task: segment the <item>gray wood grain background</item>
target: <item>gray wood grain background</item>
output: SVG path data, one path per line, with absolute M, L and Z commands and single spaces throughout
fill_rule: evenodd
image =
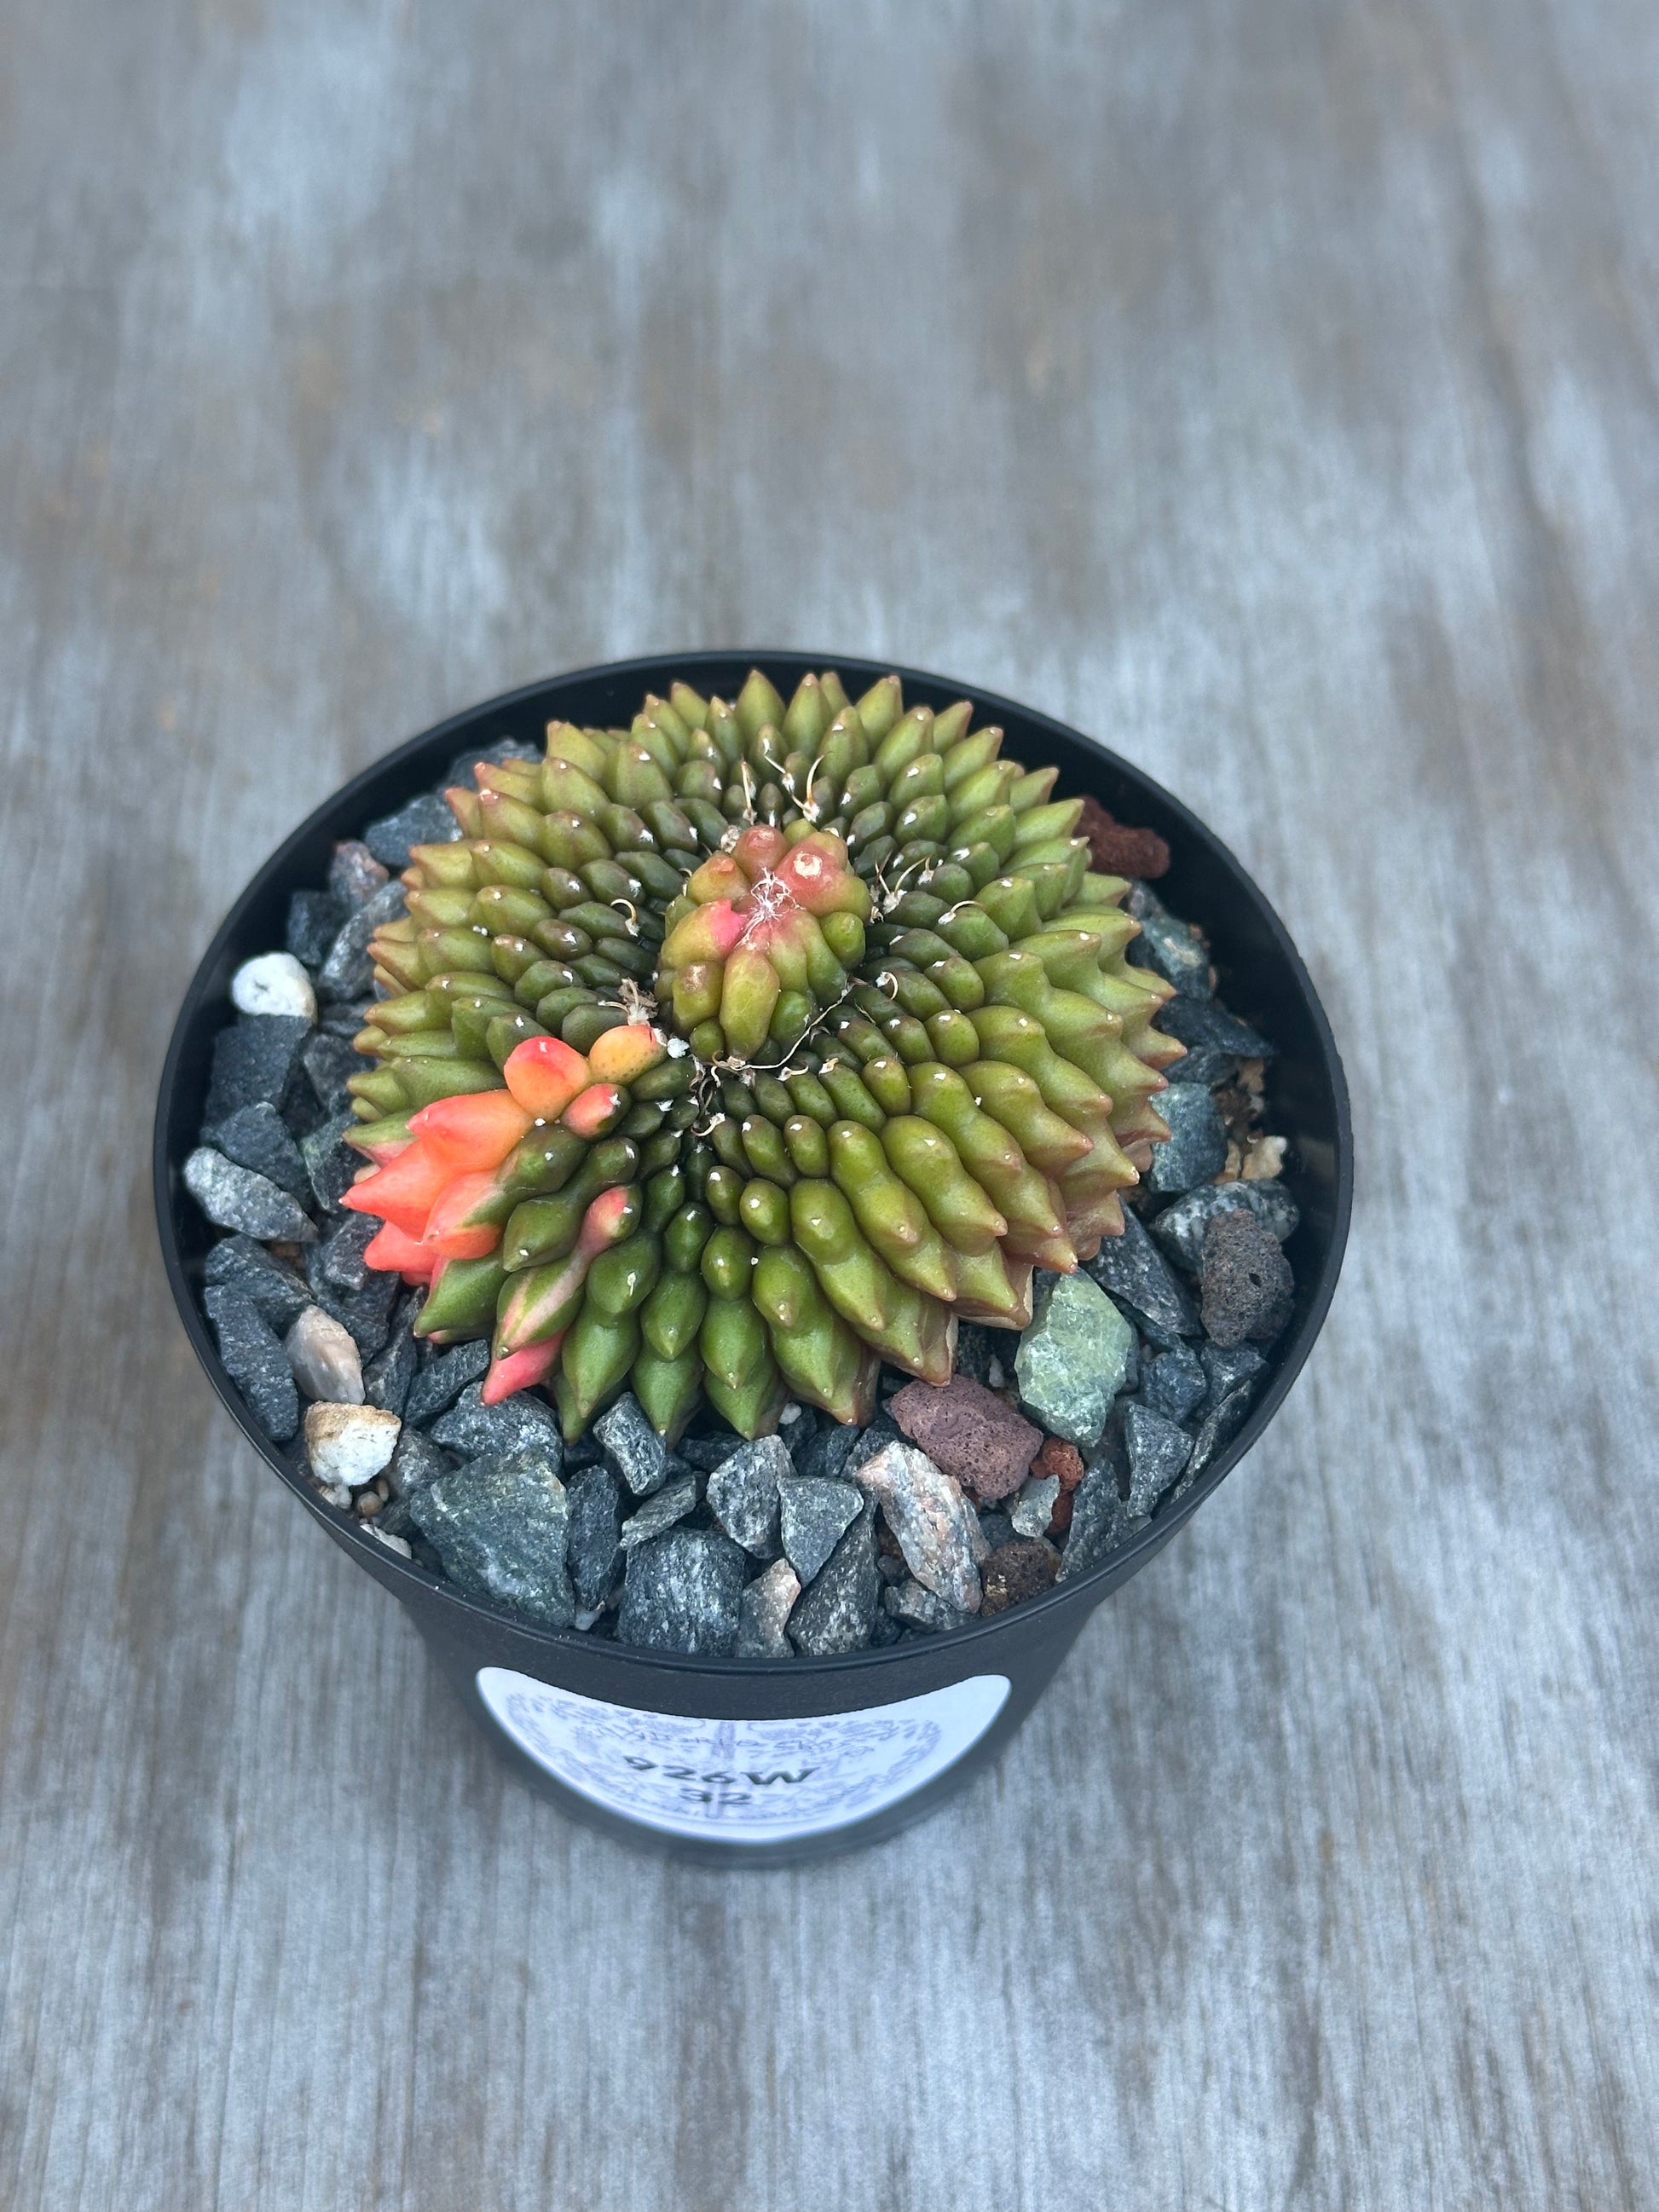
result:
M 1626 2207 L 1659 2204 L 1654 1279 L 1656 695 L 1659 676 L 1659 16 L 1648 0 L 1092 0 L 1092 5 L 322 0 L 8 0 L 0 18 L 0 649 L 7 1155 L 0 1514 L 0 2203 L 9 2208 L 820 2212 L 821 2208 Z M 1363 1180 L 1347 1275 L 1321 1350 L 1269 1438 L 1158 1564 L 1103 1609 L 999 1773 L 917 1832 L 848 1863 L 771 1878 L 664 1870 L 574 1832 L 503 1777 L 430 1673 L 397 1609 L 308 1527 L 218 1414 L 167 1305 L 149 1224 L 143 1146 L 167 1030 L 214 921 L 292 821 L 394 739 L 508 684 L 623 652 L 746 641 L 893 655 L 1016 694 L 1109 737 L 1212 820 L 1277 899 L 1326 994 L 1355 1088 Z

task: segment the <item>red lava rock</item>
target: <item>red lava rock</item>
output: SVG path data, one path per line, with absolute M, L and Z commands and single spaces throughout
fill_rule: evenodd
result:
M 1073 1509 L 1073 1499 L 1072 1492 L 1063 1490 L 1055 1503 L 1047 1533 L 1051 1538 L 1059 1539 L 1068 1531 L 1072 1522 Z
M 990 1503 L 1010 1496 L 1024 1482 L 1043 1433 L 988 1388 L 958 1373 L 942 1387 L 914 1381 L 897 1391 L 887 1410 L 906 1436 L 973 1497 Z
M 1042 1593 L 1055 1582 L 1059 1562 L 1054 1551 L 1039 1539 L 1016 1537 L 993 1551 L 981 1569 L 982 1589 L 981 1615 L 995 1613 Z
M 1059 1479 L 1062 1493 L 1068 1493 L 1081 1484 L 1085 1470 L 1081 1455 L 1074 1443 L 1048 1435 L 1032 1463 L 1030 1472 L 1033 1477 L 1041 1480 L 1054 1476 Z
M 1153 830 L 1121 824 L 1092 797 L 1085 797 L 1078 831 L 1090 841 L 1095 868 L 1103 872 L 1146 879 L 1160 878 L 1169 869 L 1170 859 L 1169 844 Z

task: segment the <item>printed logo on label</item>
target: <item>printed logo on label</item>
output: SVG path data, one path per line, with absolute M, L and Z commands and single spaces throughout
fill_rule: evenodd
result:
M 519 1747 L 563 1784 L 614 1813 L 662 1832 L 741 1844 L 780 1841 L 823 1832 L 868 1817 L 913 1793 L 952 1765 L 985 1733 L 1006 1700 L 1011 1684 L 1001 1674 L 981 1675 L 913 1698 L 860 1711 L 796 1719 L 721 1721 L 654 1713 L 592 1699 L 504 1668 L 484 1668 L 477 1679 L 485 1707 Z

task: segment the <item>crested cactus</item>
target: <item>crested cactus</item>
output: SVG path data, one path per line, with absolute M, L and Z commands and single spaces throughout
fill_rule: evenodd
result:
M 1153 1026 L 1170 986 L 1123 957 L 1138 926 L 1121 908 L 1125 881 L 1091 872 L 1076 801 L 1052 799 L 1055 774 L 1002 758 L 1000 730 L 971 727 L 970 705 L 906 708 L 893 676 L 851 702 L 833 672 L 805 678 L 787 703 L 757 671 L 732 706 L 678 684 L 621 732 L 550 726 L 544 760 L 477 764 L 475 786 L 447 793 L 463 836 L 412 853 L 406 917 L 382 926 L 371 947 L 382 993 L 356 1045 L 375 1065 L 354 1079 L 358 1146 L 372 1164 L 344 1202 L 381 1220 L 368 1258 L 429 1288 L 416 1329 L 438 1341 L 493 1336 L 486 1399 L 547 1385 L 572 1437 L 625 1385 L 665 1436 L 677 1437 L 702 1395 L 744 1436 L 766 1431 L 792 1394 L 851 1422 L 869 1418 L 881 1359 L 936 1383 L 951 1375 L 957 1316 L 1018 1330 L 1028 1322 L 1033 1267 L 1069 1271 L 1122 1227 L 1118 1200 L 1166 1132 L 1152 1103 L 1182 1048 Z

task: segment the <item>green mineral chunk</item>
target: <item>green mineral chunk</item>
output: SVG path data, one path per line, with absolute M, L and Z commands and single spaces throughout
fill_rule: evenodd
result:
M 1134 1346 L 1134 1333 L 1112 1301 L 1089 1276 L 1080 1272 L 1045 1283 L 1035 1299 L 1033 1322 L 1022 1336 L 1014 1367 L 1024 1406 L 1052 1433 L 1082 1447 L 1092 1445 L 1100 1437 L 1115 1396 L 1124 1386 Z

